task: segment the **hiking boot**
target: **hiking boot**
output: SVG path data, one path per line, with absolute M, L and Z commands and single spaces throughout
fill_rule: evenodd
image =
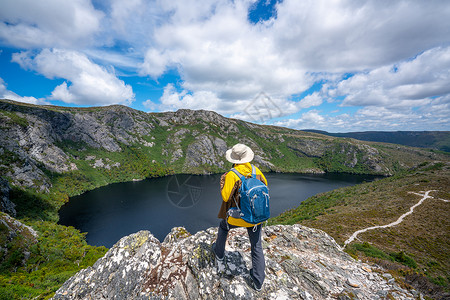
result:
M 258 292 L 260 292 L 262 290 L 262 286 L 258 287 L 255 280 L 253 276 L 253 271 L 254 270 L 250 269 L 250 276 L 248 276 L 244 277 L 244 279 L 249 287 L 250 287 Z
M 225 257 L 219 258 L 217 255 L 215 251 L 215 248 L 216 244 L 214 241 L 211 245 L 211 251 L 214 255 L 216 260 L 221 262 L 225 259 L 223 258 Z

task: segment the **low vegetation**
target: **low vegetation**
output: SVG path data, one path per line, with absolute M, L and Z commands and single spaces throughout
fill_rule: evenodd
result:
M 272 224 L 279 223 L 288 224 L 301 223 L 308 226 L 322 229 L 333 236 L 341 245 L 357 229 L 390 223 L 417 202 L 420 197 L 410 193 L 433 189 L 433 200 L 427 201 L 400 225 L 393 228 L 368 232 L 359 236 L 361 241 L 348 245 L 347 250 L 352 256 L 375 260 L 388 266 L 401 266 L 401 275 L 422 282 L 421 276 L 438 285 L 448 289 L 449 279 L 449 242 L 448 204 L 435 199 L 450 199 L 450 179 L 448 165 L 442 161 L 448 161 L 448 153 L 432 150 L 411 148 L 398 145 L 364 142 L 271 126 L 262 126 L 225 118 L 213 113 L 183 111 L 179 113 L 155 114 L 147 114 L 119 106 L 92 108 L 65 108 L 16 103 L 12 101 L 0 100 L 0 132 L 2 136 L 0 151 L 0 175 L 10 182 L 15 182 L 9 196 L 16 205 L 17 219 L 37 231 L 39 239 L 29 244 L 27 236 L 11 235 L 7 227 L 0 225 L 0 240 L 2 249 L 0 267 L 0 299 L 47 299 L 68 278 L 80 269 L 91 265 L 106 252 L 106 248 L 86 245 L 84 234 L 73 228 L 57 225 L 59 208 L 71 197 L 107 184 L 161 176 L 176 173 L 215 173 L 225 171 L 220 165 L 225 161 L 216 146 L 208 147 L 200 142 L 214 143 L 218 139 L 228 146 L 241 142 L 256 146 L 257 152 L 266 161 L 262 171 L 291 172 L 337 172 L 395 175 L 378 181 L 341 189 L 312 197 L 298 207 L 270 220 Z M 39 156 L 51 155 L 55 160 L 59 154 L 49 150 L 53 146 L 65 154 L 64 162 L 56 167 L 69 167 L 69 170 L 56 172 L 45 167 L 44 162 L 30 155 L 35 144 L 29 134 L 33 125 L 36 139 L 49 148 L 37 150 Z M 71 135 L 57 135 L 59 127 L 74 125 L 74 116 L 89 119 L 82 135 L 72 128 Z M 31 167 L 38 175 L 27 189 L 20 176 L 11 179 L 6 175 Z M 190 147 L 205 157 L 216 159 L 208 163 L 186 164 Z M 114 137 L 110 145 L 122 149 L 115 152 L 102 148 L 103 137 Z M 101 138 L 92 138 L 90 130 L 102 129 Z M 23 141 L 26 145 L 21 147 L 17 142 L 18 136 L 30 138 Z M 204 114 L 214 121 L 205 121 Z M 175 152 L 182 154 L 176 160 Z M 44 193 L 45 187 L 49 187 L 49 191 Z
M 111 152 L 91 147 L 83 143 L 65 143 L 59 143 L 59 147 L 72 156 L 71 162 L 77 166 L 77 170 L 63 173 L 54 173 L 47 171 L 48 176 L 50 177 L 54 186 L 53 190 L 71 196 L 77 195 L 89 190 L 109 184 L 113 183 L 131 181 L 134 179 L 141 179 L 165 176 L 173 173 L 173 169 L 155 162 L 153 155 L 149 155 L 149 151 L 154 152 L 136 145 L 128 146 L 121 143 L 122 151 L 118 152 Z M 100 167 L 96 169 L 92 166 L 96 159 L 101 159 L 103 163 L 114 165 L 109 168 Z
M 354 257 L 363 258 L 381 265 L 385 265 L 402 277 L 408 283 L 423 282 L 422 277 L 427 279 L 426 289 L 432 294 L 450 290 L 450 238 L 449 203 L 442 200 L 450 200 L 450 167 L 448 163 L 440 162 L 424 163 L 414 170 L 372 182 L 343 188 L 314 196 L 303 202 L 299 207 L 290 210 L 270 220 L 270 224 L 290 224 L 299 223 L 306 226 L 321 229 L 330 234 L 341 246 L 356 231 L 365 228 L 392 223 L 423 197 L 414 193 L 433 190 L 430 194 L 434 198 L 427 199 L 398 225 L 388 228 L 371 230 L 358 235 L 358 239 L 346 247 L 346 251 Z
M 8 241 L 2 240 L 2 244 L 6 243 L 9 253 L 0 266 L 0 299 L 10 300 L 15 299 L 49 299 L 59 287 L 69 278 L 81 269 L 92 265 L 95 261 L 106 253 L 106 248 L 87 245 L 83 234 L 72 227 L 58 225 L 53 222 L 43 221 L 27 222 L 40 234 L 36 243 L 26 244 L 26 251 L 24 251 L 24 242 L 27 238 L 20 234 Z M 6 230 L 5 226 L 0 226 L 0 232 Z M 0 235 L 4 239 L 5 235 Z

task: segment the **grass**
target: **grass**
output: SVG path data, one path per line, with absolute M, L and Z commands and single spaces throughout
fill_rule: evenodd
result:
M 127 145 L 121 144 L 122 151 L 118 152 L 111 152 L 91 147 L 83 143 L 60 143 L 58 146 L 71 156 L 71 162 L 75 163 L 78 169 L 74 171 L 63 173 L 47 173 L 51 179 L 54 186 L 54 190 L 68 194 L 70 196 L 77 195 L 89 190 L 112 183 L 130 181 L 134 179 L 140 179 L 164 176 L 173 173 L 172 169 L 167 167 L 160 163 L 154 162 L 154 158 L 146 147 L 138 145 Z M 105 163 L 111 165 L 110 169 L 104 168 L 93 168 L 93 164 L 97 159 L 101 159 Z M 88 156 L 95 157 L 93 160 L 87 160 Z M 112 166 L 118 162 L 120 166 Z
M 343 188 L 314 196 L 303 202 L 299 207 L 290 210 L 270 220 L 270 224 L 290 224 L 299 223 L 306 226 L 322 229 L 333 237 L 341 245 L 355 231 L 372 226 L 388 224 L 395 221 L 422 198 L 409 192 L 437 190 L 431 193 L 434 199 L 427 199 L 398 225 L 393 227 L 368 231 L 357 236 L 359 240 L 348 246 L 347 250 L 350 254 L 360 257 L 375 257 L 405 265 L 412 269 L 415 273 L 425 276 L 429 280 L 449 290 L 450 276 L 450 237 L 449 204 L 439 199 L 445 199 L 450 200 L 450 169 L 448 163 L 438 162 L 434 163 L 424 163 L 418 169 L 391 177 L 350 187 Z
M 13 112 L 2 110 L 0 113 L 7 117 L 8 118 L 1 117 L 0 119 L 2 119 L 2 123 L 5 122 L 18 124 L 20 127 L 24 128 L 28 127 L 29 124 L 26 118 L 20 116 L 15 112 Z
M 72 227 L 66 227 L 50 222 L 36 221 L 38 222 L 31 222 L 33 228 L 40 234 L 37 243 L 32 243 L 29 238 L 19 235 L 9 242 L 10 247 L 8 256 L 3 261 L 0 266 L 0 299 L 49 299 L 59 287 L 69 278 L 82 269 L 92 265 L 95 261 L 106 253 L 106 248 L 87 245 L 83 234 Z M 28 250 L 29 256 L 27 263 L 23 264 L 23 250 L 24 246 Z M 28 242 L 24 245 L 24 239 Z
M 345 251 L 354 257 L 358 257 L 358 252 L 362 253 L 368 257 L 376 258 L 388 260 L 402 264 L 413 269 L 417 269 L 417 264 L 414 259 L 409 256 L 404 252 L 402 251 L 389 253 L 385 253 L 383 250 L 379 249 L 374 246 L 369 244 L 367 241 L 363 243 L 355 243 L 351 244 L 349 248 Z

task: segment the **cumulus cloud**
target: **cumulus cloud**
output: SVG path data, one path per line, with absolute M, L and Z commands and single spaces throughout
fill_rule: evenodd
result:
M 4 40 L 9 45 L 22 48 L 43 47 L 78 47 L 93 43 L 95 35 L 100 29 L 100 23 L 104 14 L 93 7 L 91 1 L 87 0 L 73 0 L 69 1 L 49 0 L 43 0 L 39 1 L 31 0 L 7 0 L 2 2 L 0 13 L 0 39 Z
M 450 7 L 446 1 L 435 1 L 428 3 L 421 1 L 325 1 L 300 1 L 290 0 L 277 4 L 278 17 L 271 30 L 273 37 L 281 52 L 294 63 L 296 62 L 310 71 L 343 72 L 356 71 L 388 64 L 414 56 L 423 51 L 440 45 L 444 42 L 448 43 L 450 34 Z
M 319 127 L 340 130 L 353 127 L 364 128 L 363 121 L 372 126 L 393 123 L 392 128 L 408 127 L 408 122 L 433 122 L 437 128 L 443 128 L 443 118 L 431 119 L 430 115 L 448 113 L 450 36 L 450 5 L 444 0 L 429 2 L 418 0 L 380 1 L 331 1 L 325 0 L 307 1 L 285 0 L 277 2 L 273 16 L 255 24 L 249 21 L 249 12 L 255 5 L 255 0 L 230 1 L 226 0 L 142 0 L 94 2 L 95 6 L 88 0 L 55 1 L 6 0 L 0 12 L 0 43 L 32 50 L 14 55 L 14 61 L 49 78 L 62 78 L 66 80 L 54 89 L 50 98 L 77 104 L 89 104 L 130 103 L 135 98 L 131 88 L 118 78 L 111 67 L 106 68 L 96 64 L 111 65 L 122 72 L 147 76 L 165 90 L 159 102 L 147 100 L 143 104 L 147 109 L 171 110 L 182 108 L 214 110 L 226 115 L 251 121 L 268 122 L 270 118 L 284 118 L 292 114 L 291 120 L 278 121 L 291 126 Z M 273 102 L 268 110 L 254 100 L 263 91 Z M 323 107 L 335 109 L 340 107 L 344 112 L 349 107 L 359 107 L 350 114 L 324 113 Z M 168 72 L 181 76 L 170 83 Z M 274 113 L 279 106 L 281 113 Z
M 182 109 L 182 108 L 211 110 L 224 115 L 230 115 L 231 118 L 236 118 L 252 122 L 265 123 L 271 119 L 295 113 L 298 109 L 300 103 L 279 98 L 272 98 L 267 94 L 262 92 L 253 98 L 249 99 L 237 99 L 234 101 L 224 101 L 212 92 L 206 91 L 201 91 L 190 93 L 186 90 L 178 91 L 173 84 L 168 84 L 165 88 L 158 107 L 162 111 Z M 144 106 L 154 107 L 154 103 L 148 100 L 144 102 Z
M 173 84 L 168 84 L 164 89 L 164 91 L 160 101 L 159 109 L 164 111 L 167 110 L 175 110 L 183 108 L 196 109 L 202 109 L 211 110 L 219 112 L 222 112 L 227 110 L 220 99 L 212 92 L 208 92 L 202 91 L 191 94 L 184 90 L 180 92 L 176 90 Z
M 29 51 L 17 53 L 13 55 L 13 61 L 21 65 L 22 68 L 36 71 L 50 79 L 57 78 L 62 78 L 67 80 L 54 89 L 50 98 L 63 101 L 69 103 L 84 105 L 130 104 L 134 99 L 134 94 L 130 85 L 126 85 L 123 81 L 117 78 L 114 73 L 108 71 L 104 68 L 90 61 L 85 55 L 75 51 L 62 50 L 58 49 L 45 49 L 36 55 Z
M 274 97 L 287 97 L 292 94 L 305 90 L 311 83 L 303 70 L 286 62 L 280 55 L 273 39 L 267 36 L 267 29 L 262 25 L 253 25 L 247 20 L 248 11 L 251 1 L 237 2 L 233 3 L 225 1 L 203 1 L 201 5 L 193 1 L 172 1 L 165 7 L 173 13 L 166 23 L 155 29 L 154 44 L 146 53 L 144 62 L 141 67 L 141 73 L 157 78 L 170 68 L 177 68 L 182 77 L 183 88 L 192 92 L 200 92 L 213 91 L 222 101 L 234 101 L 238 99 L 250 100 L 262 91 Z M 189 8 L 189 6 L 198 7 L 198 9 Z
M 321 105 L 323 101 L 323 99 L 321 95 L 317 92 L 314 92 L 313 94 L 305 96 L 298 104 L 297 106 L 299 109 L 308 108 Z
M 332 132 L 344 132 L 367 131 L 377 130 L 381 131 L 404 130 L 424 130 L 424 124 L 435 130 L 448 130 L 448 117 L 450 114 L 450 97 L 447 96 L 434 99 L 430 104 L 422 106 L 417 110 L 410 108 L 397 109 L 382 107 L 364 107 L 353 113 L 329 114 L 317 110 L 313 110 L 303 113 L 298 117 L 285 119 L 274 123 L 274 125 L 287 127 L 297 129 L 317 129 Z
M 0 78 L 0 99 L 5 99 L 12 100 L 20 102 L 28 103 L 38 105 L 48 105 L 49 103 L 44 99 L 40 98 L 38 99 L 34 97 L 28 96 L 21 96 L 12 91 L 8 90 L 6 84 L 2 78 Z
M 182 78 L 181 87 L 186 94 L 171 93 L 181 106 L 195 108 L 204 104 L 206 108 L 224 109 L 226 105 L 212 104 L 218 101 L 233 103 L 239 100 L 245 108 L 257 94 L 263 91 L 275 99 L 281 107 L 289 107 L 289 114 L 327 102 L 340 101 L 338 97 L 345 98 L 342 105 L 349 106 L 380 105 L 410 107 L 430 104 L 430 96 L 448 93 L 444 83 L 449 78 L 445 73 L 449 68 L 444 63 L 447 50 L 436 47 L 450 41 L 450 7 L 446 5 L 425 5 L 420 1 L 402 1 L 388 2 L 372 1 L 358 2 L 336 1 L 282 1 L 276 5 L 277 17 L 252 25 L 248 19 L 248 11 L 253 1 L 234 2 L 205 0 L 200 3 L 189 1 L 171 1 L 161 5 L 161 13 L 170 13 L 164 21 L 154 29 L 151 42 L 141 66 L 141 74 L 157 79 L 169 69 L 177 69 Z M 325 81 L 328 89 L 305 97 L 298 102 L 293 101 L 292 95 L 297 95 L 306 90 L 316 81 Z M 211 95 L 211 102 L 196 100 L 196 95 Z M 343 74 L 349 72 L 357 75 L 340 83 Z M 247 118 L 244 113 L 234 110 L 233 117 Z M 433 51 L 424 53 L 415 59 L 417 54 L 434 47 Z M 166 92 L 161 101 L 166 103 L 169 99 Z M 376 78 L 384 82 L 379 84 Z
M 146 110 L 150 112 L 153 112 L 158 110 L 158 104 L 157 104 L 153 101 L 150 99 L 145 100 L 143 103 L 142 103 Z
M 323 128 L 326 122 L 326 118 L 320 114 L 320 112 L 316 110 L 312 110 L 302 114 L 300 117 L 293 119 L 287 119 L 280 121 L 275 122 L 274 125 L 298 129 Z
M 412 60 L 404 61 L 394 65 L 381 67 L 365 73 L 360 73 L 346 80 L 341 81 L 337 86 L 334 95 L 346 96 L 341 105 L 348 106 L 366 105 L 371 106 L 398 107 L 400 106 L 409 107 L 426 105 L 430 103 L 432 97 L 450 94 L 450 47 L 443 48 L 439 47 L 424 52 Z

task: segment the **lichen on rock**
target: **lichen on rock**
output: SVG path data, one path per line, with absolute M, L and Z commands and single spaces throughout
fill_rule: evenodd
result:
M 56 293 L 53 299 L 293 299 L 346 299 L 350 295 L 358 299 L 381 299 L 380 295 L 390 295 L 396 299 L 415 299 L 411 293 L 372 271 L 369 265 L 356 261 L 343 251 L 331 237 L 322 231 L 298 225 L 278 225 L 265 227 L 263 231 L 263 247 L 266 260 L 266 278 L 262 291 L 258 292 L 249 287 L 246 282 L 251 266 L 251 256 L 250 245 L 245 228 L 231 230 L 228 237 L 225 260 L 221 262 L 216 261 L 210 248 L 216 237 L 217 228 L 211 228 L 191 235 L 182 227 L 174 228 L 161 244 L 149 231 L 142 231 L 123 238 L 110 249 L 104 257 L 100 259 L 91 267 L 81 271 L 67 281 Z

